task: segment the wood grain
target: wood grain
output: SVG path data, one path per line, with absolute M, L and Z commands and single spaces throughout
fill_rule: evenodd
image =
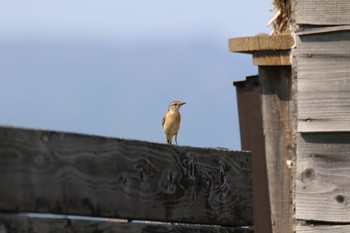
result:
M 259 76 L 248 76 L 245 81 L 233 82 L 236 87 L 237 99 L 237 104 L 239 115 L 239 121 L 241 141 L 241 146 L 242 150 L 247 150 L 252 152 L 253 158 L 253 169 L 252 173 L 253 177 L 253 195 L 254 217 L 254 225 L 255 233 L 272 233 L 271 212 L 269 194 L 269 189 L 267 173 L 267 169 L 263 128 L 262 114 L 261 109 L 261 95 L 259 81 Z
M 283 50 L 285 51 L 276 51 L 258 52 L 253 54 L 253 64 L 257 65 L 258 66 L 284 66 L 291 65 L 290 56 L 290 52 L 287 50 Z
M 303 220 L 322 221 L 340 223 L 350 223 L 350 133 L 324 134 L 319 134 L 302 134 L 298 139 L 297 155 L 298 153 L 297 166 L 296 197 L 296 218 Z
M 298 0 L 296 6 L 296 24 L 303 24 L 326 25 L 339 25 L 350 24 L 350 2 L 347 0 L 331 0 L 333 1 L 325 0 Z
M 252 233 L 254 230 L 237 227 L 208 226 L 194 225 L 172 224 L 128 223 L 99 220 L 84 220 L 65 218 L 45 218 L 29 217 L 21 215 L 10 215 L 0 215 L 0 232 L 23 233 L 21 232 L 34 233 L 49 233 L 47 232 L 64 233 L 70 232 L 79 233 L 95 233 L 99 232 L 110 233 L 223 233 L 221 232 L 230 233 Z
M 0 211 L 67 214 L 149 220 L 229 225 L 252 225 L 252 212 L 251 153 L 214 149 L 185 147 L 129 140 L 81 135 L 68 133 L 0 127 Z
M 349 233 L 350 231 L 350 225 L 303 225 L 301 226 L 296 226 L 296 232 L 299 233 Z
M 293 207 L 291 202 L 292 196 L 291 191 L 293 183 L 292 177 L 292 173 L 286 165 L 286 161 L 292 159 L 294 155 L 292 149 L 292 117 L 293 112 L 292 99 L 292 91 L 291 66 L 279 67 L 271 67 L 265 66 L 259 68 L 259 77 L 261 86 L 262 98 L 262 111 L 266 153 L 266 162 L 269 187 L 269 191 L 272 219 L 273 232 L 293 232 Z
M 276 35 L 272 36 L 264 35 L 258 35 L 251 37 L 242 37 L 229 39 L 229 49 L 231 52 L 235 52 L 252 53 L 266 51 L 273 51 L 290 50 L 290 49 L 294 43 L 292 36 L 288 35 Z
M 298 43 L 298 118 L 298 132 L 350 132 L 350 65 L 350 31 L 338 31 L 336 32 L 310 35 L 300 36 Z

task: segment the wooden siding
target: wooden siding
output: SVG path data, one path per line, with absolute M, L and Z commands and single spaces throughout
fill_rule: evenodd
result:
M 297 75 L 297 104 L 298 108 L 297 125 L 297 155 L 295 203 L 296 233 L 341 233 L 350 232 L 350 139 L 350 0 L 296 0 L 294 4 L 294 13 L 296 21 L 294 27 L 297 37 L 297 46 L 293 50 L 293 66 Z
M 296 23 L 299 24 L 329 25 L 339 25 L 350 24 L 350 0 L 297 0 L 296 7 Z
M 350 225 L 316 225 L 310 224 L 308 225 L 301 225 L 296 227 L 296 231 L 299 233 L 349 233 L 350 231 Z
M 299 36 L 298 45 L 298 132 L 350 132 L 350 35 L 350 30 L 346 30 L 327 32 L 323 32 L 319 30 L 312 32 L 316 34 L 304 34 Z
M 307 134 L 299 135 L 297 148 L 298 160 L 296 190 L 296 218 L 309 221 L 318 221 L 329 222 L 346 223 L 350 223 L 350 134 L 346 133 L 330 134 L 319 133 L 321 134 Z
M 0 127 L 0 212 L 28 212 L 66 214 L 174 222 L 213 224 L 239 226 L 252 224 L 252 207 L 251 154 L 246 152 L 237 152 L 226 150 L 186 147 L 129 140 L 90 136 L 76 134 Z

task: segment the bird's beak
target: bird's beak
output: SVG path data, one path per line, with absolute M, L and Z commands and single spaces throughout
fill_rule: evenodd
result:
M 187 103 L 183 102 L 180 104 L 181 106 L 185 104 Z

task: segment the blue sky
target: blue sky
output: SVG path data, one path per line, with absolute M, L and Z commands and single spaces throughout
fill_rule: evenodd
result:
M 182 122 L 178 138 L 179 144 L 184 145 L 206 147 L 225 147 L 239 150 L 240 146 L 236 94 L 232 82 L 257 73 L 257 68 L 253 66 L 249 55 L 228 53 L 227 39 L 233 37 L 252 36 L 262 32 L 269 33 L 270 29 L 266 25 L 272 14 L 271 1 L 236 1 L 232 0 L 214 1 L 201 0 L 185 1 L 136 0 L 122 1 L 63 0 L 57 1 L 35 0 L 27 1 L 21 0 L 0 1 L 0 77 L 2 85 L 0 87 L 0 124 L 32 128 L 49 129 L 158 142 L 165 142 L 161 127 L 161 120 L 169 102 L 176 99 L 187 102 L 181 110 Z

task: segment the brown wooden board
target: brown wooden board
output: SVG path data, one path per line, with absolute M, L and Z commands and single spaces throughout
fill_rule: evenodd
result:
M 298 73 L 298 132 L 350 132 L 350 49 L 350 31 L 338 31 L 336 32 L 308 35 L 300 36 L 298 43 L 298 65 L 297 69 Z
M 255 233 L 272 233 L 271 212 L 269 198 L 269 190 L 266 163 L 265 147 L 261 107 L 261 95 L 258 76 L 250 76 L 244 81 L 234 82 L 237 94 L 237 103 L 239 116 L 241 143 L 242 150 L 247 150 L 252 151 L 253 159 L 253 195 L 254 217 L 254 223 Z
M 137 233 L 225 233 L 252 233 L 254 230 L 240 227 L 229 227 L 215 226 L 172 224 L 148 223 L 144 223 L 140 222 L 138 223 L 116 222 L 112 220 L 108 221 L 104 220 L 85 220 L 66 218 L 46 218 L 30 217 L 22 215 L 10 215 L 0 215 L 0 232 L 20 233 L 24 232 L 31 233 L 66 233 L 70 232 L 79 233 Z
M 297 150 L 298 157 L 297 162 L 296 199 L 296 218 L 301 220 L 312 221 L 332 222 L 339 223 L 350 223 L 350 133 L 335 133 L 319 134 L 304 134 L 299 136 Z
M 350 24 L 350 1 L 348 0 L 298 0 L 296 4 L 296 23 L 299 24 L 329 25 L 339 25 Z
M 18 211 L 27 212 L 66 214 L 163 221 L 228 225 L 252 225 L 252 207 L 251 154 L 246 152 L 236 152 L 223 149 L 186 147 L 138 141 L 47 131 L 0 127 L 0 211 L 14 212 Z

